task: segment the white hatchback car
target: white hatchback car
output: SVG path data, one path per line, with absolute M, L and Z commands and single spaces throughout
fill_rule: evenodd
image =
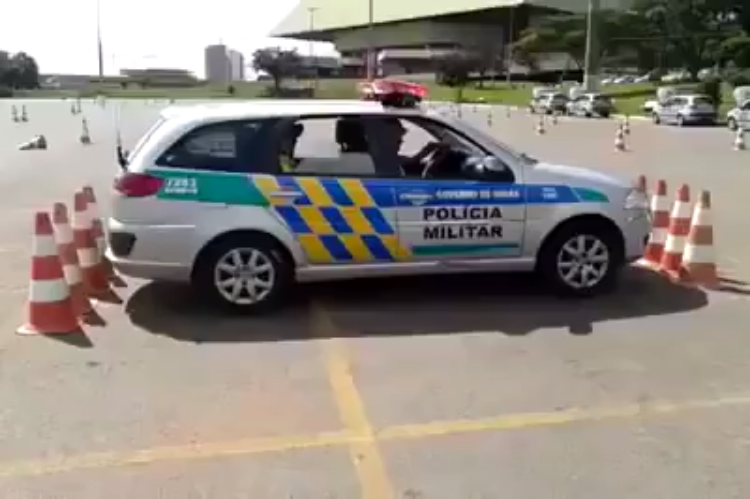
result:
M 116 180 L 109 220 L 109 257 L 119 272 L 138 278 L 192 282 L 200 292 L 230 307 L 256 312 L 279 302 L 294 281 L 428 273 L 452 273 L 537 270 L 556 289 L 576 296 L 592 295 L 613 285 L 623 265 L 641 257 L 651 227 L 647 196 L 631 183 L 596 171 L 539 161 L 518 152 L 460 120 L 419 109 L 392 109 L 372 101 L 256 101 L 167 109 L 131 152 L 121 157 L 122 172 Z

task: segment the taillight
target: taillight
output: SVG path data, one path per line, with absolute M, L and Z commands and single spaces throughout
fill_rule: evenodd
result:
M 114 187 L 117 192 L 127 197 L 145 197 L 152 196 L 158 193 L 164 183 L 163 179 L 146 174 L 127 172 L 121 175 L 115 180 Z

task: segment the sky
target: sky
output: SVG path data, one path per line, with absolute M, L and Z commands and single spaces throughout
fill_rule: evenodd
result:
M 188 69 L 204 77 L 203 50 L 206 45 L 220 42 L 245 54 L 248 60 L 255 49 L 269 46 L 296 47 L 306 54 L 309 50 L 309 43 L 267 38 L 267 34 L 296 6 L 299 0 L 216 0 L 193 2 L 179 2 L 172 0 L 100 0 L 105 74 L 116 74 L 123 68 L 167 67 Z M 25 51 L 36 59 L 42 73 L 94 74 L 98 72 L 96 36 L 97 0 L 12 0 L 2 9 L 5 20 L 0 31 L 0 49 L 12 52 Z M 335 52 L 330 44 L 315 44 L 316 55 L 327 55 Z

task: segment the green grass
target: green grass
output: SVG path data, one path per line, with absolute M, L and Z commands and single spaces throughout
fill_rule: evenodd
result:
M 249 99 L 260 98 L 268 95 L 269 82 L 244 82 L 234 84 L 235 94 L 230 96 L 225 86 L 206 85 L 197 87 L 177 88 L 122 88 L 115 86 L 93 87 L 82 92 L 76 91 L 41 90 L 17 92 L 16 98 L 72 98 L 79 97 L 88 98 L 101 94 L 109 98 L 138 99 Z M 536 84 L 530 83 L 485 82 L 482 86 L 474 85 L 464 88 L 460 99 L 464 102 L 480 102 L 518 106 L 527 106 L 532 96 L 532 91 Z M 650 83 L 604 87 L 603 91 L 613 98 L 618 112 L 625 114 L 636 115 L 641 113 L 640 109 L 644 102 L 655 98 L 657 86 Z M 333 79 L 318 81 L 315 85 L 315 97 L 321 99 L 358 99 L 356 80 Z M 430 100 L 443 101 L 456 101 L 459 97 L 457 89 L 427 82 Z M 726 88 L 722 112 L 727 111 L 733 101 L 730 89 Z M 314 85 L 304 81 L 293 84 L 301 87 Z M 695 85 L 686 85 L 681 87 L 686 91 L 692 90 Z

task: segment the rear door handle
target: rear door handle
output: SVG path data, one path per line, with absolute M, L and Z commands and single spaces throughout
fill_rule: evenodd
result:
M 297 198 L 303 196 L 303 193 L 299 191 L 275 191 L 270 193 L 270 196 L 276 198 Z

